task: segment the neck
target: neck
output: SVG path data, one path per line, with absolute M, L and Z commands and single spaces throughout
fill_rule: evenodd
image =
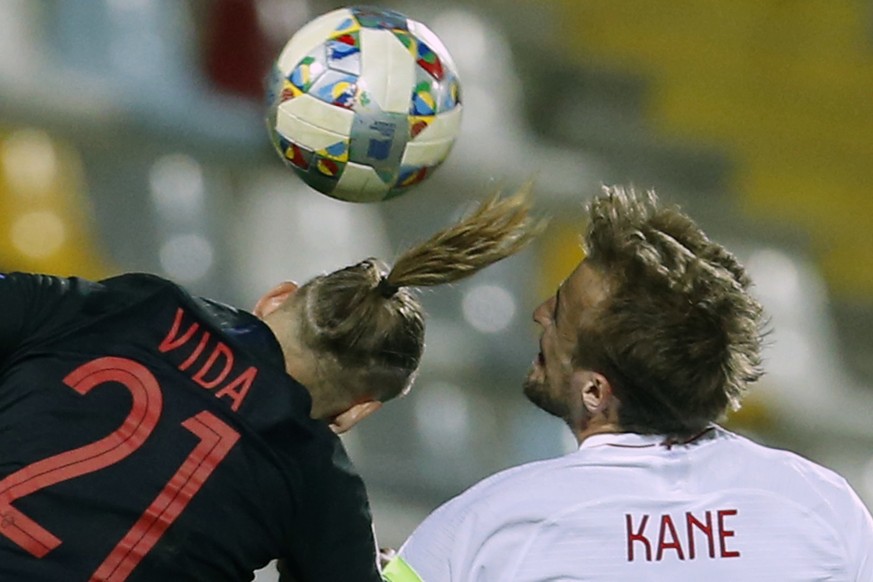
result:
M 627 432 L 617 423 L 605 421 L 598 423 L 591 423 L 583 427 L 575 427 L 573 430 L 574 435 L 578 443 L 580 446 L 585 439 L 596 434 L 617 434 Z
M 294 321 L 290 318 L 269 315 L 261 319 L 272 330 L 280 345 L 284 355 L 286 372 L 305 388 L 309 392 L 312 402 L 311 417 L 318 419 L 327 418 L 324 399 L 319 381 L 318 362 L 325 362 L 326 358 L 321 357 L 304 347 L 294 326 Z

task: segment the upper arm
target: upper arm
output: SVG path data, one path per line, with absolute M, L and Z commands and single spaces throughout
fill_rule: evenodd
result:
M 481 544 L 476 538 L 477 514 L 466 507 L 463 495 L 443 505 L 428 516 L 415 530 L 400 549 L 399 554 L 418 574 L 424 582 L 441 581 L 459 581 L 468 579 L 471 561 Z
M 514 487 L 500 487 L 499 483 L 515 472 L 504 472 L 484 481 L 441 506 L 420 524 L 401 548 L 399 554 L 425 582 L 463 582 L 469 580 L 498 581 L 515 579 L 513 575 L 535 524 L 541 519 L 538 507 L 528 504 L 529 511 L 520 511 L 518 480 L 514 482 Z
M 868 510 L 854 491 L 850 489 L 845 513 L 846 527 L 844 531 L 844 535 L 848 545 L 851 572 L 855 574 L 855 578 L 858 582 L 873 580 L 873 518 Z
M 454 537 L 435 515 L 433 513 L 420 524 L 402 546 L 398 555 L 415 570 L 423 581 L 442 580 L 448 582 L 452 581 L 450 562 L 451 550 L 454 544 Z
M 368 500 L 364 484 L 351 465 L 339 440 L 331 434 L 330 451 L 321 451 L 324 458 L 306 482 L 305 534 L 307 550 L 304 556 L 295 556 L 287 561 L 288 570 L 294 564 L 294 574 L 301 580 L 331 580 L 380 581 L 377 547 Z

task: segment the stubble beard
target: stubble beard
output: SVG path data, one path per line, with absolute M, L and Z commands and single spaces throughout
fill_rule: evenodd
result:
M 539 379 L 535 378 L 535 368 L 532 366 L 525 378 L 523 384 L 523 392 L 530 402 L 542 410 L 549 414 L 566 421 L 569 417 L 570 413 L 569 408 L 564 400 L 554 395 L 550 392 L 548 382 L 545 378 Z

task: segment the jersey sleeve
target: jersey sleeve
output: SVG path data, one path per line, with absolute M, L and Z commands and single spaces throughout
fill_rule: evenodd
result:
M 304 564 L 299 564 L 299 571 L 294 571 L 292 560 L 285 560 L 282 565 L 283 580 L 321 580 L 349 580 L 382 582 L 379 570 L 377 549 L 368 500 L 363 482 L 354 469 L 339 439 L 331 435 L 330 449 L 327 461 L 321 465 L 316 475 L 316 481 L 310 482 L 307 488 L 307 550 Z
M 854 574 L 853 581 L 860 582 L 873 580 L 873 518 L 861 500 L 853 490 L 849 487 L 844 516 L 846 520 L 844 535 L 847 542 L 849 555 L 850 573 Z
M 476 525 L 479 519 L 475 511 L 469 509 L 463 495 L 450 501 L 437 509 L 420 524 L 399 550 L 399 556 L 418 576 L 423 582 L 457 582 L 468 579 L 473 575 L 470 571 L 471 560 L 482 543 L 476 539 Z
M 80 291 L 91 284 L 82 280 L 21 273 L 0 274 L 0 304 L 3 308 L 0 317 L 0 364 L 18 347 L 35 337 L 49 335 L 53 329 L 57 329 L 71 314 L 79 308 L 85 295 Z
M 425 582 L 464 582 L 468 580 L 495 582 L 517 579 L 515 575 L 529 538 L 532 523 L 539 520 L 538 511 L 517 512 L 517 495 L 524 490 L 515 479 L 524 465 L 493 475 L 441 506 L 422 522 L 400 549 L 399 556 Z
M 443 506 L 430 515 L 414 530 L 412 534 L 400 548 L 399 555 L 418 575 L 424 582 L 437 580 L 452 581 L 451 572 L 450 557 L 456 540 L 455 531 L 449 526 L 452 522 L 451 510 Z

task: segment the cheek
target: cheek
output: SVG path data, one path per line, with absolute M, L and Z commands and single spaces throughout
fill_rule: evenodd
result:
M 573 345 L 569 342 L 559 337 L 555 337 L 550 343 L 549 350 L 553 363 L 558 366 L 563 370 L 567 370 L 571 369 L 571 365 L 573 349 Z
M 551 349 L 545 354 L 546 372 L 553 380 L 558 380 L 569 375 L 571 369 L 570 360 L 561 350 Z

